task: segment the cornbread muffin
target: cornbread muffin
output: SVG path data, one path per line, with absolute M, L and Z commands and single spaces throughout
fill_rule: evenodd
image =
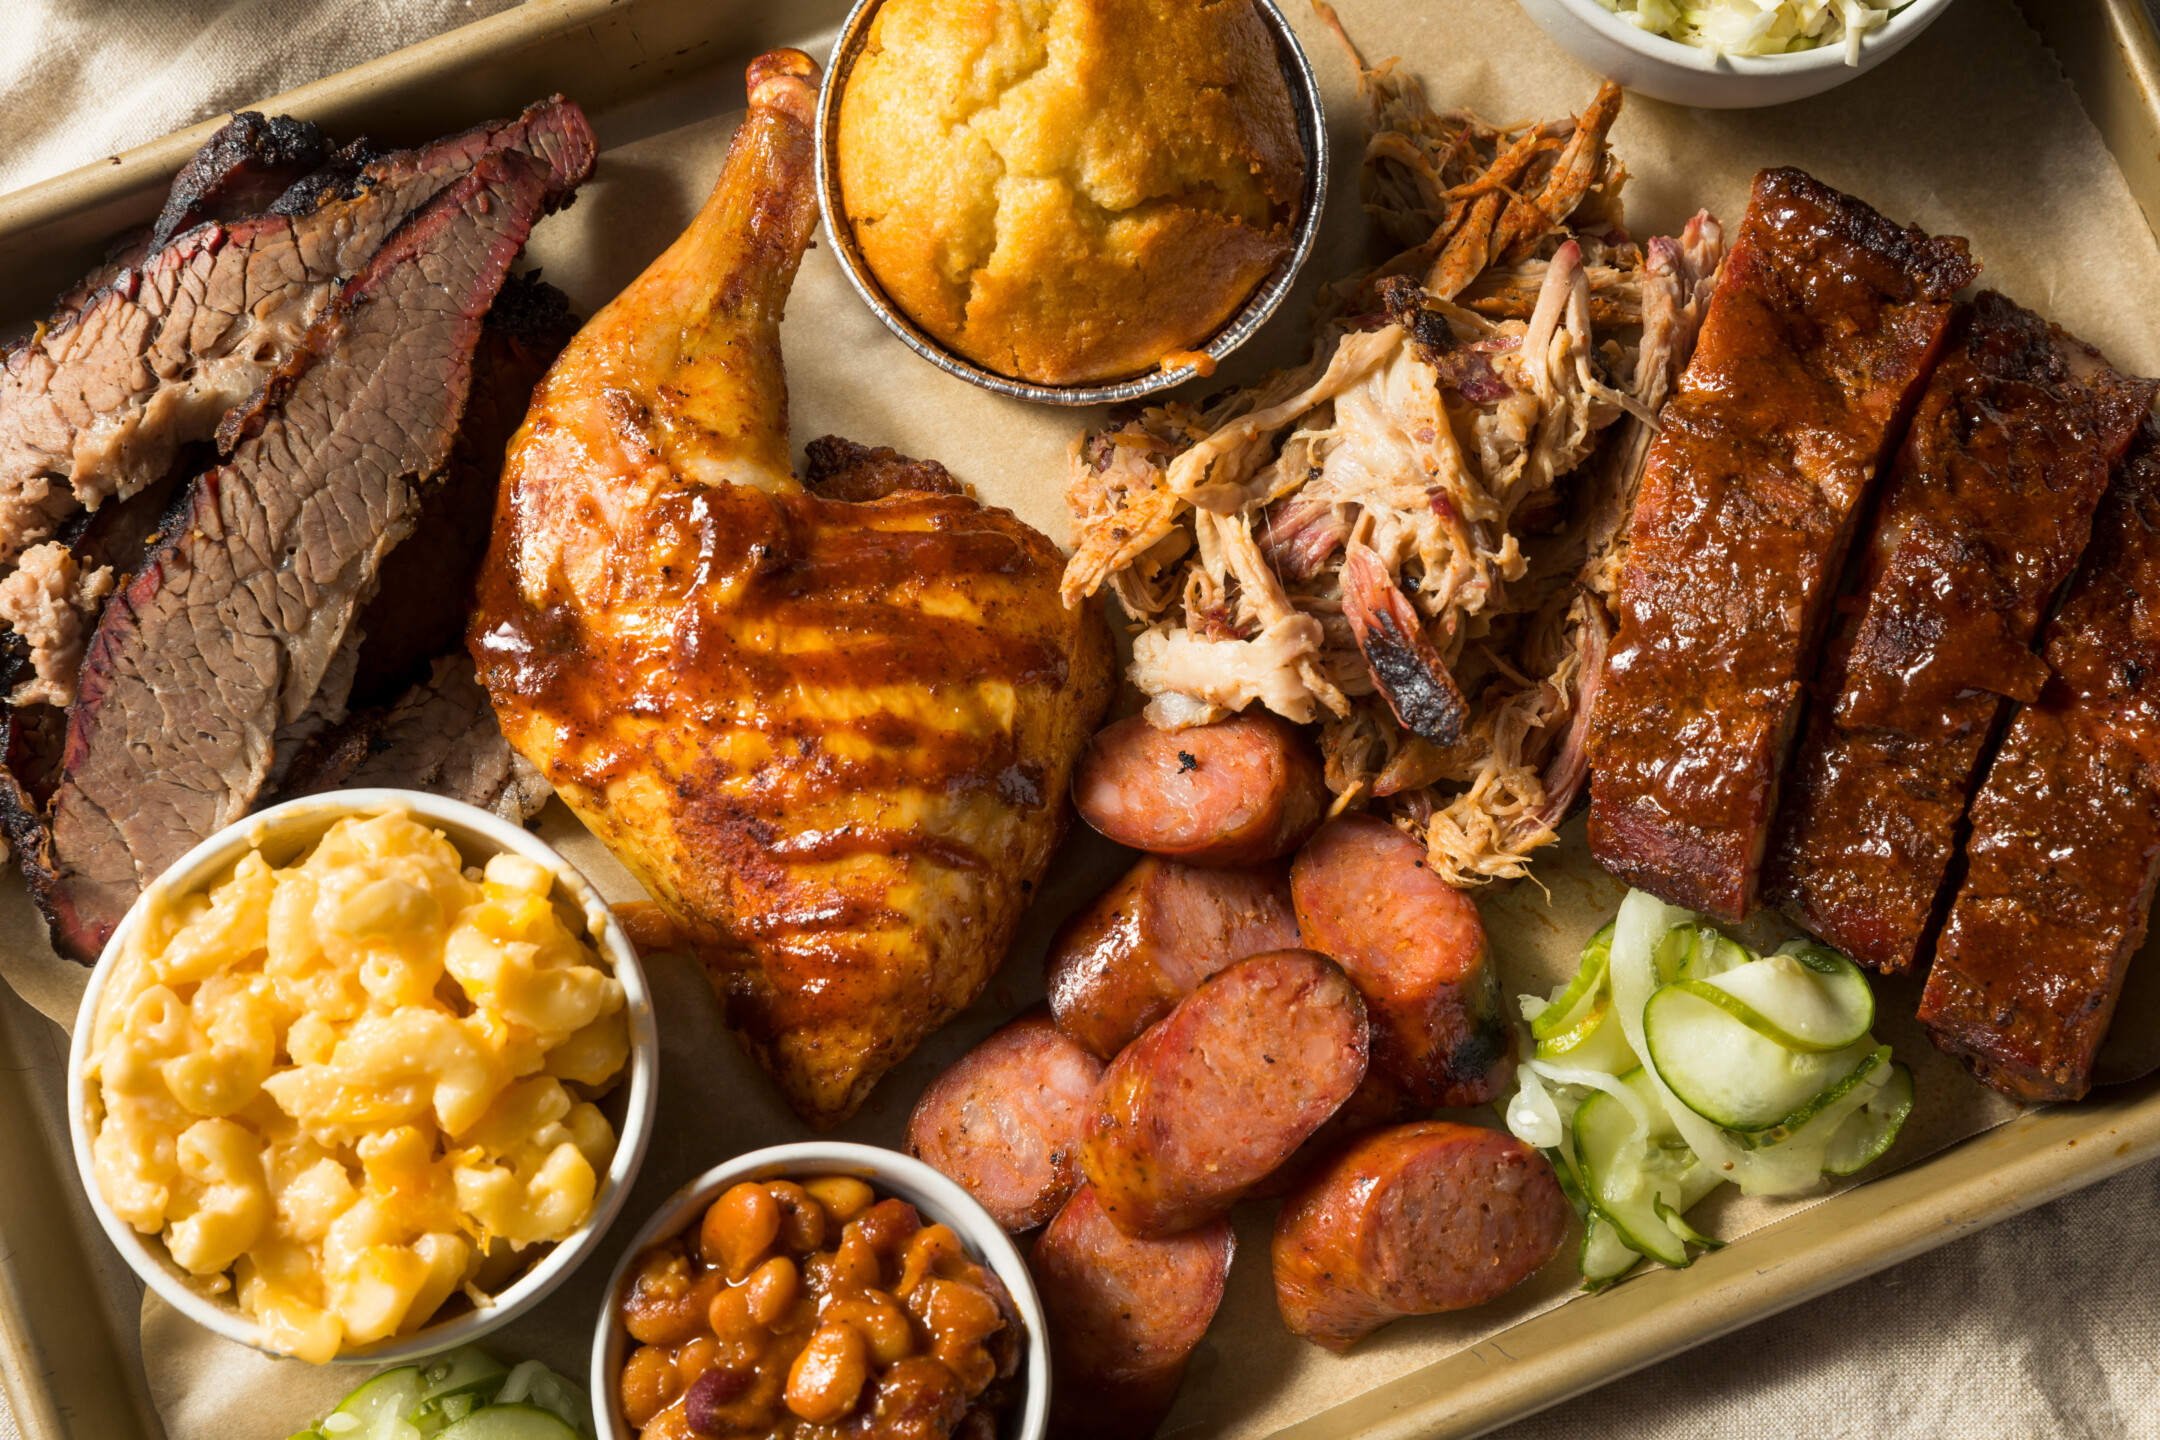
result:
M 1267 29 L 1249 0 L 890 0 L 878 11 L 841 97 L 837 154 L 846 213 L 865 261 L 889 297 L 932 337 L 985 368 L 1039 384 L 1080 384 L 1136 374 L 1210 338 L 1290 249 L 1304 167 L 1290 96 Z

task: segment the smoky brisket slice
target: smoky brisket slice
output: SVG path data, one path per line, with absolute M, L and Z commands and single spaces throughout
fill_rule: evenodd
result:
M 1934 360 L 1955 292 L 1976 275 L 1964 241 L 1895 225 L 1864 204 L 1791 168 L 1760 173 L 1688 369 L 1664 411 L 1630 527 L 1628 556 L 1614 602 L 1619 630 L 1593 714 L 1591 840 L 1596 857 L 1622 879 L 1678 904 L 1735 921 L 1753 910 L 1782 767 L 1844 555 L 1878 466 L 1894 442 Z
M 2148 421 L 2095 514 L 2090 545 L 2062 608 L 2046 629 L 2044 651 L 2052 675 L 2035 701 L 2019 709 L 1972 805 L 1967 874 L 1949 911 L 1918 1014 L 1938 1047 L 1962 1059 L 1981 1081 L 2015 1099 L 2039 1102 L 2084 1096 L 2131 959 L 2144 939 L 2160 862 L 2160 634 L 2152 610 L 2160 591 L 2160 432 Z
M 427 678 L 435 658 L 463 650 L 476 573 L 489 541 L 505 451 L 530 405 L 533 389 L 579 327 L 565 295 L 533 276 L 512 276 L 489 311 L 473 362 L 471 391 L 451 455 L 440 476 L 421 487 L 411 534 L 384 559 L 376 592 L 356 622 L 364 637 L 348 702 L 354 711 L 387 705 Z
M 176 236 L 207 220 L 237 220 L 265 212 L 290 186 L 325 163 L 333 149 L 325 134 L 313 124 L 287 116 L 266 117 L 258 111 L 238 112 L 195 153 L 176 177 L 160 216 L 152 228 L 149 250 L 161 250 Z
M 298 719 L 314 700 L 376 578 L 382 558 L 412 526 L 417 482 L 443 467 L 464 405 L 483 317 L 552 189 L 547 166 L 516 150 L 487 152 L 383 245 L 312 330 L 287 400 L 224 466 L 192 482 L 183 523 L 161 539 L 131 583 L 107 605 L 85 660 L 50 818 L 48 869 L 39 885 L 58 949 L 85 959 L 95 955 L 141 887 L 192 845 L 250 810 L 262 791 L 280 726 Z
M 551 207 L 561 203 L 591 169 L 594 139 L 577 107 L 558 98 L 531 107 L 516 119 L 484 126 L 429 146 L 381 157 L 287 212 L 199 224 L 138 262 L 122 266 L 106 284 L 0 360 L 0 562 L 53 535 L 73 513 L 114 496 L 124 497 L 165 473 L 181 445 L 217 434 L 229 411 L 257 396 L 268 379 L 289 365 L 348 277 L 358 272 L 402 224 L 486 156 L 517 151 L 542 164 Z
M 1885 486 L 1851 613 L 1839 629 L 1790 774 L 1765 879 L 1766 896 L 1804 927 L 1864 964 L 1894 974 L 1921 959 L 1983 749 L 2011 699 L 2031 701 L 2047 677 L 2046 665 L 2030 650 L 2050 600 L 2075 568 L 2090 533 L 2093 510 L 2154 397 L 2154 383 L 2119 376 L 2096 352 L 2001 296 L 1987 291 L 1961 310 Z

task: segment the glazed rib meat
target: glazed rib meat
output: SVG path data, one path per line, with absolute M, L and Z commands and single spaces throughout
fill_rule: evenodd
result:
M 1930 370 L 1957 291 L 1977 273 L 1964 241 L 1897 226 L 1858 201 L 1788 167 L 1760 173 L 1688 369 L 1662 416 L 1635 511 L 1616 603 L 1618 631 L 1592 714 L 1590 841 L 1599 860 L 1622 879 L 1678 904 L 1736 922 L 1753 910 L 1783 762 L 1845 553 L 1874 477 Z
M 1838 633 L 1786 787 L 1764 892 L 1797 922 L 1857 960 L 1890 974 L 1910 969 L 1921 957 L 1983 749 L 2010 701 L 2035 699 L 2048 671 L 2030 648 L 2051 599 L 2073 570 L 2090 534 L 2092 511 L 2154 397 L 2154 383 L 2123 379 L 2094 351 L 1996 293 L 1985 292 L 1959 314 L 1885 487 L 1853 612 Z
M 288 368 L 289 387 L 227 464 L 192 481 L 176 518 L 131 583 L 106 606 L 84 661 L 43 852 L 23 857 L 61 950 L 93 958 L 142 887 L 201 839 L 248 812 L 270 781 L 280 728 L 300 719 L 326 690 L 340 710 L 356 646 L 351 620 L 372 589 L 382 557 L 412 528 L 418 484 L 443 468 L 463 407 L 482 319 L 529 231 L 557 190 L 545 165 L 514 149 L 483 156 L 395 234 L 345 286 Z
M 2160 642 L 2151 607 L 2160 590 L 2160 432 L 2148 421 L 2097 511 L 2085 560 L 2043 644 L 2051 676 L 2035 702 L 2020 708 L 1973 804 L 1968 870 L 1945 924 L 1918 1014 L 1938 1047 L 1961 1058 L 1984 1083 L 2022 1102 L 2077 1099 L 2085 1094 L 2130 961 L 2144 938 L 2160 862 Z
M 791 474 L 779 318 L 816 218 L 812 132 L 816 67 L 798 51 L 774 51 L 750 67 L 750 107 L 707 206 L 671 249 L 589 323 L 549 373 L 510 452 L 470 644 L 507 736 L 650 891 L 699 955 L 737 1033 L 806 1121 L 826 1128 L 852 1113 L 881 1075 L 978 994 L 998 966 L 1062 831 L 1071 770 L 1109 695 L 1111 647 L 1098 609 L 1063 607 L 1057 546 L 1006 512 L 925 488 L 932 475 L 893 456 L 865 502 L 811 493 Z

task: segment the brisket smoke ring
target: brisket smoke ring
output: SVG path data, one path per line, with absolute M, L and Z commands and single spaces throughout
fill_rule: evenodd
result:
M 0 813 L 63 951 L 92 959 L 142 884 L 215 828 L 246 813 L 280 781 L 291 794 L 339 783 L 404 783 L 460 794 L 523 819 L 548 792 L 509 752 L 462 661 L 428 671 L 430 624 L 457 648 L 476 546 L 484 544 L 501 450 L 537 378 L 575 326 L 551 291 L 518 285 L 509 316 L 476 361 L 483 321 L 534 221 L 565 202 L 593 164 L 594 141 L 577 107 L 557 100 L 432 146 L 364 162 L 364 144 L 332 155 L 317 134 L 235 120 L 177 182 L 167 218 L 216 206 L 216 213 L 107 283 L 80 311 L 9 355 L 0 383 L 0 548 L 15 553 L 66 521 L 65 541 L 37 548 L 134 572 L 97 620 L 58 757 L 51 752 L 59 712 L 43 704 L 9 714 Z M 368 617 L 398 644 L 363 650 L 361 623 L 386 555 L 421 521 L 430 533 Z M 187 480 L 171 460 L 215 430 L 231 461 Z M 230 222 L 217 216 L 268 195 L 283 214 Z M 363 676 L 370 710 L 340 732 L 349 690 Z M 118 365 L 133 383 L 92 389 L 79 378 Z M 146 540 L 149 507 L 165 488 L 178 494 Z M 476 382 L 472 433 L 451 449 Z

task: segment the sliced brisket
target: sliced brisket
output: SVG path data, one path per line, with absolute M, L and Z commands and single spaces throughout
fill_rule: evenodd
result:
M 460 652 L 435 659 L 428 677 L 387 706 L 361 711 L 302 751 L 277 799 L 287 799 L 340 788 L 384 787 L 421 790 L 465 801 L 521 824 L 536 814 L 553 792 L 543 776 L 511 748 L 498 727 L 487 693 L 479 686 L 471 657 Z
M 1720 919 L 1739 920 L 1753 909 L 1782 766 L 1843 557 L 1873 478 L 1929 372 L 1956 292 L 1977 273 L 1963 241 L 1901 227 L 1795 169 L 1761 172 L 1686 374 L 1663 414 L 1633 518 L 1615 606 L 1619 633 L 1593 710 L 1591 840 L 1597 858 L 1627 882 Z
M 51 535 L 77 508 L 131 492 L 166 473 L 180 444 L 213 436 L 229 412 L 257 395 L 267 381 L 290 363 L 347 278 L 358 272 L 407 219 L 486 157 L 518 152 L 541 162 L 548 205 L 560 204 L 591 169 L 594 140 L 578 108 L 558 98 L 530 108 L 521 117 L 369 163 L 349 183 L 335 174 L 298 213 L 198 224 L 116 278 L 31 340 L 9 351 L 0 365 L 0 561 Z
M 1853 612 L 1839 631 L 1787 785 L 1764 889 L 1794 920 L 1862 963 L 1892 974 L 1910 969 L 1923 954 L 1982 751 L 2011 699 L 2033 700 L 2048 670 L 2030 648 L 2051 599 L 2075 568 L 2108 478 L 2153 402 L 2154 383 L 2123 379 L 2094 351 L 1999 295 L 1987 291 L 1961 311 L 1885 487 Z
M 474 361 L 472 390 L 449 462 L 439 478 L 422 487 L 412 533 L 385 558 L 376 592 L 357 622 L 364 635 L 349 703 L 355 710 L 387 706 L 428 677 L 435 658 L 463 650 L 466 623 L 472 609 L 474 579 L 489 540 L 505 450 L 530 405 L 532 390 L 579 327 L 564 295 L 536 278 L 512 277 L 489 312 Z
M 2108 1028 L 2129 962 L 2144 938 L 2160 862 L 2160 636 L 2153 605 L 2160 592 L 2160 434 L 2148 423 L 2098 508 L 2084 561 L 2059 614 L 2048 626 L 2043 650 L 2053 673 L 2036 701 L 2020 708 L 1973 804 L 1968 873 L 1949 912 L 1918 1014 L 1940 1049 L 1962 1058 L 1983 1083 L 2024 1102 L 2077 1099 L 2089 1090 L 2095 1056 Z
M 476 141 L 482 151 L 348 282 L 309 333 L 285 401 L 223 467 L 200 476 L 189 489 L 185 521 L 160 540 L 129 587 L 106 607 L 82 670 L 37 887 L 48 907 L 56 947 L 83 958 L 94 956 L 142 885 L 203 837 L 247 812 L 261 793 L 280 726 L 299 719 L 316 697 L 386 554 L 412 525 L 417 481 L 443 467 L 465 400 L 483 317 L 534 221 L 560 189 L 558 167 Z
M 311 123 L 283 115 L 267 118 L 259 112 L 238 112 L 205 143 L 176 176 L 165 206 L 152 228 L 148 249 L 155 253 L 185 231 L 207 220 L 233 221 L 262 214 L 295 183 L 327 162 L 333 148 L 321 130 Z

